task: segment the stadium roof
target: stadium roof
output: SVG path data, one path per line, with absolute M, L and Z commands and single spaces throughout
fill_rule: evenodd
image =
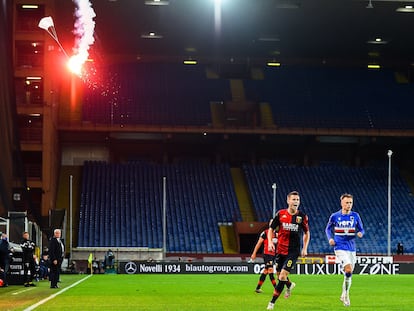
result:
M 407 66 L 414 62 L 414 37 L 411 32 L 414 28 L 414 1 L 354 0 L 101 0 L 91 1 L 96 14 L 96 43 L 95 50 L 99 48 L 102 55 L 126 60 L 149 61 L 175 61 L 180 62 L 184 59 L 196 59 L 202 62 L 265 62 L 271 60 L 294 63 L 305 62 L 315 64 L 327 63 L 344 64 L 365 64 L 369 62 Z M 60 14 L 67 14 L 68 10 L 59 10 Z

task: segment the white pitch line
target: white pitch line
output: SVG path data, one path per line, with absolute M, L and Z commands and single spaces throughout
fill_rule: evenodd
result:
M 28 288 L 20 290 L 16 292 L 13 292 L 12 295 L 18 295 L 20 294 L 28 291 L 34 289 L 33 287 L 29 288 Z
M 56 293 L 55 293 L 36 303 L 23 310 L 24 311 L 31 311 L 50 300 L 63 293 L 73 287 L 88 279 L 88 278 L 92 276 L 93 275 L 88 275 L 88 276 L 78 281 L 71 285 L 60 290 Z

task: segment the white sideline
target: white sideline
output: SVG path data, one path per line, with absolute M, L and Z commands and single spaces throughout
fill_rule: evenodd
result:
M 17 291 L 18 292 L 14 292 L 10 295 L 18 295 L 20 294 L 28 291 L 34 289 L 33 287 L 29 287 L 31 288 L 27 288 Z
M 92 276 L 93 275 L 88 275 L 88 276 L 76 282 L 69 286 L 64 288 L 53 294 L 34 304 L 23 310 L 24 311 L 31 311 L 50 300 L 63 293 L 73 287 L 88 279 L 88 278 Z

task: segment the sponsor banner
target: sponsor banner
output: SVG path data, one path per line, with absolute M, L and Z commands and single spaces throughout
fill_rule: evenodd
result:
M 128 262 L 121 262 L 119 266 L 119 273 L 125 274 L 260 274 L 265 266 L 264 264 L 243 262 L 231 263 L 211 263 L 213 262 L 206 263 L 200 262 L 188 263 L 180 262 L 176 263 L 160 262 L 146 262 L 130 261 Z M 368 262 L 370 263 L 357 263 L 354 270 L 354 274 L 366 275 L 383 274 L 381 275 L 414 274 L 414 264 L 400 263 Z M 297 263 L 290 273 L 296 274 L 315 275 L 331 275 L 343 273 L 341 264 L 315 263 Z
M 323 263 L 325 262 L 323 257 L 314 257 L 308 256 L 310 257 L 298 257 L 296 263 L 304 264 L 308 263 L 312 264 L 317 263 Z
M 135 274 L 190 274 L 188 273 L 197 274 L 246 274 L 253 273 L 253 266 L 249 264 L 245 263 L 203 263 L 199 262 L 193 263 L 187 263 L 181 262 L 177 263 L 159 262 L 154 263 L 150 262 L 143 262 L 132 261 L 128 262 L 120 262 L 120 273 Z
M 375 263 L 357 263 L 354 269 L 353 274 L 365 275 L 385 275 L 408 274 L 414 274 L 414 265 L 407 263 L 389 263 L 377 262 Z M 343 274 L 342 265 L 340 264 L 329 264 L 325 263 L 321 264 L 316 263 L 314 264 L 296 264 L 295 269 L 290 272 L 297 274 L 316 275 L 321 275 L 325 274 L 328 275 L 339 274 Z
M 363 264 L 377 264 L 375 263 L 392 264 L 393 262 L 393 257 L 391 256 L 357 256 L 356 259 L 356 263 Z M 334 255 L 329 255 L 325 256 L 325 262 L 331 264 L 336 264 L 340 263 L 339 259 Z

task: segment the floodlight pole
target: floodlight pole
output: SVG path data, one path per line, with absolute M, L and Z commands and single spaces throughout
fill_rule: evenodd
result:
M 70 237 L 70 260 L 72 260 L 72 256 L 73 240 L 73 199 L 72 201 L 73 193 L 73 175 L 70 175 L 69 192 L 69 214 L 70 222 L 69 226 L 70 234 L 69 239 Z
M 391 257 L 391 157 L 393 153 L 392 150 L 388 150 L 388 170 L 388 224 L 387 243 L 387 255 Z
M 272 184 L 273 194 L 273 208 L 272 219 L 275 215 L 276 213 L 276 191 L 277 187 L 276 183 L 274 183 Z
M 163 229 L 163 257 L 164 261 L 166 257 L 166 248 L 167 250 L 166 243 L 167 239 L 166 238 L 167 233 L 166 226 L 166 177 L 163 177 L 163 220 L 162 218 L 163 225 L 162 223 Z

